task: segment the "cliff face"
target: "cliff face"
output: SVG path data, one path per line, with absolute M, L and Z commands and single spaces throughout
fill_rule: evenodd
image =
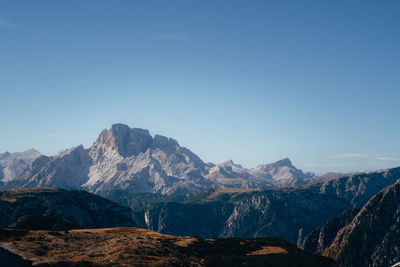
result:
M 351 222 L 339 230 L 335 238 L 325 252 L 324 255 L 336 259 L 341 266 L 389 266 L 400 261 L 400 249 L 399 245 L 400 235 L 400 182 L 397 183 L 383 190 L 373 197 L 361 210 L 354 218 Z
M 13 180 L 21 175 L 26 168 L 28 168 L 33 161 L 40 156 L 40 152 L 34 149 L 33 149 L 22 152 L 12 153 L 6 152 L 0 154 L 0 183 L 6 183 Z
M 335 218 L 330 220 L 321 228 L 315 230 L 310 233 L 304 240 L 302 244 L 301 248 L 310 253 L 315 254 L 322 255 L 327 247 L 329 247 L 336 236 L 338 231 L 343 227 L 350 223 L 360 210 L 359 208 L 350 209 L 345 211 L 339 218 Z
M 317 186 L 312 188 L 240 192 L 236 193 L 214 192 L 212 197 L 207 196 L 201 199 L 187 203 L 159 203 L 146 209 L 146 227 L 164 233 L 184 235 L 194 231 L 196 235 L 204 237 L 252 237 L 275 236 L 285 239 L 293 243 L 299 242 L 309 233 L 317 227 L 322 225 L 329 219 L 340 215 L 343 210 L 351 207 L 347 200 L 324 194 L 320 194 Z
M 352 206 L 361 208 L 370 198 L 376 194 L 381 190 L 395 183 L 400 177 L 400 168 L 394 168 L 390 169 L 368 173 L 353 174 L 348 176 L 337 179 L 327 181 L 323 182 L 321 189 L 320 189 L 322 193 L 330 194 L 334 194 L 342 198 L 349 200 Z
M 85 149 L 80 144 L 80 146 L 69 149 L 53 157 L 40 156 L 33 161 L 30 168 L 26 169 L 18 178 L 6 184 L 6 188 L 31 187 L 53 187 L 71 189 L 78 189 L 82 183 L 86 181 L 90 166 L 92 161 Z

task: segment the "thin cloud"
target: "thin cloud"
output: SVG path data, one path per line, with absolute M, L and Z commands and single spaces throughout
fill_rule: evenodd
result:
M 45 137 L 58 138 L 62 138 L 66 136 L 62 134 L 42 134 L 41 137 Z
M 0 18 L 0 28 L 18 29 L 24 28 L 20 26 L 11 22 Z
M 177 41 L 181 41 L 186 42 L 190 40 L 186 37 L 182 35 L 174 33 L 161 33 L 153 35 L 153 37 L 159 40 L 166 40 Z
M 367 154 L 353 153 L 355 154 L 344 154 L 332 155 L 326 156 L 327 158 L 334 159 L 341 159 L 358 158 L 365 158 L 370 156 Z
M 374 159 L 382 161 L 400 161 L 400 158 L 396 157 L 378 157 L 374 158 Z

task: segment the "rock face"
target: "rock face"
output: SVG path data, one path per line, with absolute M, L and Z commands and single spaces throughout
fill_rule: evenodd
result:
M 121 189 L 133 193 L 143 193 L 147 192 L 167 194 L 181 193 L 182 194 L 197 192 L 205 189 L 210 184 L 202 178 L 206 173 L 206 167 L 202 160 L 189 150 L 180 146 L 175 140 L 163 136 L 157 135 L 153 138 L 147 130 L 139 129 L 130 129 L 127 125 L 117 124 L 112 126 L 111 131 L 104 130 L 88 152 L 93 161 L 93 163 L 88 174 L 88 180 L 81 186 L 92 192 L 100 194 L 107 194 L 110 190 Z
M 261 165 L 253 169 L 249 169 L 249 174 L 259 179 L 265 180 L 266 179 L 272 179 L 275 184 L 280 187 L 287 186 L 292 186 L 303 185 L 305 184 L 304 179 L 310 178 L 315 175 L 312 173 L 304 173 L 300 170 L 294 167 L 289 159 L 286 158 L 281 160 L 274 163 L 269 164 Z
M 0 191 L 0 229 L 5 227 L 19 229 L 56 229 L 61 230 L 73 228 L 87 228 L 110 227 L 134 226 L 134 214 L 129 208 L 123 207 L 113 202 L 96 195 L 83 191 L 79 191 L 75 190 L 71 191 L 61 189 L 43 188 L 37 188 L 35 189 L 17 189 Z
M 40 152 L 34 149 L 22 152 L 12 153 L 7 152 L 0 154 L 0 181 L 4 183 L 11 181 L 22 174 L 24 170 L 30 166 L 30 165 L 36 158 L 40 156 Z
M 103 130 L 96 141 L 89 149 L 84 149 L 81 145 L 70 149 L 52 157 L 40 156 L 33 161 L 30 167 L 22 172 L 17 178 L 5 184 L 4 188 L 29 187 L 54 187 L 72 189 L 84 189 L 105 196 L 109 195 L 118 190 L 132 194 L 145 193 L 154 193 L 170 195 L 192 195 L 211 188 L 272 188 L 284 186 L 305 184 L 306 179 L 313 177 L 312 173 L 304 173 L 293 166 L 288 158 L 271 164 L 261 165 L 252 169 L 245 169 L 241 165 L 228 161 L 218 165 L 212 164 L 206 164 L 196 155 L 186 148 L 180 146 L 176 140 L 158 135 L 152 137 L 147 130 L 135 128 L 131 129 L 125 124 L 115 124 L 108 130 Z
M 400 167 L 395 168 L 368 173 L 354 174 L 344 177 L 337 179 L 327 181 L 323 182 L 320 188 L 320 192 L 328 194 L 334 194 L 342 198 L 349 200 L 352 206 L 360 208 L 373 196 L 383 189 L 395 183 L 400 177 Z
M 186 203 L 166 202 L 153 205 L 147 208 L 144 215 L 145 219 L 145 227 L 167 234 L 186 235 L 190 234 L 203 237 L 253 237 L 274 236 L 279 237 L 294 243 L 302 241 L 305 236 L 316 228 L 321 226 L 328 220 L 341 214 L 343 210 L 351 207 L 349 202 L 333 195 L 321 194 L 318 186 L 307 188 L 251 191 L 229 192 L 218 190 L 193 201 Z
M 361 210 L 350 223 L 340 229 L 329 247 L 325 250 L 324 255 L 328 256 L 337 260 L 340 266 L 390 266 L 400 261 L 400 249 L 399 245 L 400 235 L 400 182 L 398 182 L 375 195 Z
M 360 210 L 359 208 L 350 209 L 345 211 L 339 218 L 335 218 L 328 221 L 323 227 L 313 231 L 305 238 L 301 247 L 303 249 L 308 252 L 313 254 L 322 255 L 327 247 L 329 247 L 336 236 L 338 231 L 343 227 L 350 223 Z
M 41 156 L 36 159 L 32 162 L 31 167 L 27 169 L 16 179 L 7 183 L 7 188 L 28 187 L 54 187 L 70 189 L 77 189 L 86 181 L 90 166 L 92 161 L 87 152 L 82 146 L 75 147 L 65 151 L 53 157 Z
M 220 190 L 204 193 L 188 203 L 174 203 L 170 202 L 160 203 L 146 208 L 145 215 L 145 226 L 156 231 L 172 234 L 185 235 L 193 231 L 198 235 L 204 237 L 251 237 L 276 236 L 297 244 L 301 245 L 305 237 L 315 230 L 321 227 L 329 220 L 339 217 L 345 210 L 362 207 L 375 193 L 398 180 L 400 176 L 400 167 L 389 170 L 366 174 L 358 174 L 309 186 L 271 190 Z M 199 219 L 204 213 L 211 217 L 216 228 L 211 232 L 207 232 L 208 225 Z M 186 227 L 177 226 L 176 222 L 185 221 Z M 325 242 L 331 238 L 327 234 L 324 238 Z M 188 212 L 189 203 L 192 212 Z

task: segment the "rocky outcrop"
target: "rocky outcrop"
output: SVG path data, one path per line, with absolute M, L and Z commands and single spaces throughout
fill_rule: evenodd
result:
M 305 238 L 301 247 L 303 249 L 308 252 L 313 254 L 322 255 L 327 247 L 329 247 L 336 236 L 338 231 L 343 227 L 350 223 L 360 210 L 359 208 L 350 209 L 345 211 L 339 218 L 335 218 L 328 221 L 323 227 L 313 231 Z
M 113 202 L 96 195 L 83 191 L 79 191 L 75 190 L 71 191 L 61 189 L 43 188 L 37 188 L 35 189 L 17 189 L 0 191 L 0 229 L 5 227 L 19 229 L 56 229 L 87 228 L 110 227 L 134 226 L 134 214 L 129 208 L 123 207 Z

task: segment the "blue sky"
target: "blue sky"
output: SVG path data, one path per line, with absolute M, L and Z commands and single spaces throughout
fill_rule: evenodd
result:
M 48 155 L 79 144 L 89 147 L 101 130 L 119 122 L 175 138 L 206 161 L 220 162 L 229 159 L 250 167 L 288 157 L 300 168 L 317 172 L 372 170 L 400 165 L 400 87 L 400 1 L 236 1 L 232 0 L 196 1 L 192 0 L 180 1 L 0 1 L 0 151 L 20 151 L 33 147 Z

